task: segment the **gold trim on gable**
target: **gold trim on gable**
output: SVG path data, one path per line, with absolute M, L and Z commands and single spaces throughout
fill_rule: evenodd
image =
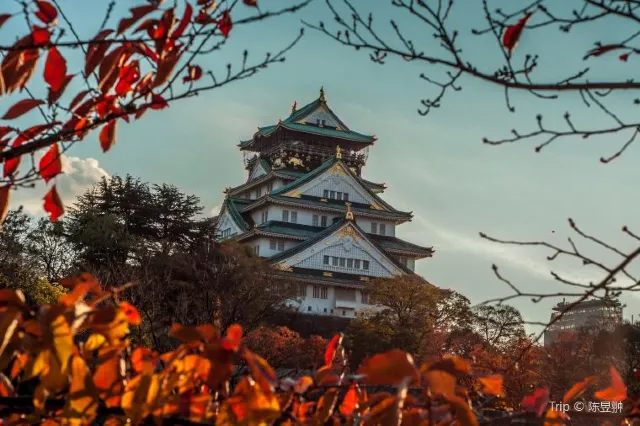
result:
M 375 201 L 371 204 L 371 208 L 377 210 L 386 210 L 381 204 L 376 201 Z
M 331 272 L 323 272 L 323 276 L 328 277 L 332 277 L 333 275 L 333 273 Z
M 284 196 L 285 196 L 293 198 L 301 198 L 301 194 L 299 190 L 300 189 L 295 189 L 284 194 Z
M 274 266 L 275 269 L 280 271 L 289 272 L 293 272 L 293 270 L 292 266 L 284 264 L 285 263 L 279 263 Z
M 339 176 L 347 176 L 347 173 L 342 166 L 338 163 L 337 163 L 329 169 L 329 173 L 334 176 L 338 175 Z
M 353 241 L 357 241 L 361 238 L 360 237 L 355 229 L 350 225 L 348 225 L 339 231 L 338 236 L 340 240 L 344 239 L 345 237 L 350 236 L 355 240 Z

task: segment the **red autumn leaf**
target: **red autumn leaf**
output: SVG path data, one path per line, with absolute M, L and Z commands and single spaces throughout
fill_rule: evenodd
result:
M 120 308 L 124 313 L 126 317 L 128 322 L 133 325 L 139 325 L 141 322 L 141 315 L 135 307 L 129 303 L 124 301 L 120 303 Z
M 11 106 L 2 118 L 4 120 L 10 120 L 19 117 L 40 105 L 44 103 L 44 100 L 34 99 L 24 99 Z
M 67 66 L 65 58 L 60 53 L 56 47 L 51 47 L 48 52 L 45 64 L 44 75 L 44 80 L 50 86 L 53 91 L 57 91 L 63 83 L 66 77 L 67 70 Z
M 115 144 L 116 140 L 116 126 L 117 120 L 113 119 L 103 126 L 100 132 L 99 137 L 100 145 L 103 151 L 106 152 Z
M 93 40 L 89 47 L 86 56 L 84 73 L 86 77 L 91 74 L 100 63 L 109 47 L 111 43 L 105 42 L 101 42 L 114 31 L 111 29 L 107 29 L 99 32 Z
M 58 101 L 64 92 L 66 88 L 75 75 L 71 74 L 66 76 L 63 81 L 59 88 L 55 91 L 50 88 L 47 101 L 49 105 L 51 105 Z
M 248 6 L 253 7 L 258 7 L 257 0 L 243 0 L 243 3 Z
M 0 226 L 4 221 L 8 213 L 10 201 L 10 196 L 11 194 L 10 189 L 10 185 L 5 185 L 0 188 Z
M 140 77 L 139 62 L 136 60 L 120 68 L 119 73 L 119 80 L 117 84 L 115 89 L 116 95 L 121 96 L 126 95 L 131 89 L 133 84 L 138 81 Z
M 143 370 L 143 363 L 153 361 L 153 354 L 151 350 L 147 348 L 139 347 L 132 352 L 131 357 L 131 363 L 133 370 L 137 373 L 141 373 Z
M 73 111 L 75 108 L 84 98 L 90 91 L 88 90 L 84 90 L 80 92 L 73 98 L 73 99 L 69 105 L 69 110 Z
M 491 375 L 493 376 L 481 377 L 477 379 L 483 386 L 483 391 L 487 394 L 494 395 L 500 397 L 504 396 L 503 376 L 499 375 Z
M 152 50 L 145 44 L 142 42 L 137 43 L 133 44 L 133 48 L 141 54 L 147 57 L 153 61 L 157 63 L 159 58 L 157 54 L 157 53 Z
M 581 395 L 587 388 L 589 386 L 597 380 L 597 376 L 590 376 L 583 380 L 573 385 L 571 389 L 564 394 L 562 403 L 567 403 Z
M 151 109 L 158 110 L 168 107 L 168 103 L 162 96 L 157 94 L 152 94 L 152 99 L 150 105 L 149 105 Z
M 107 93 L 115 83 L 119 75 L 119 69 L 121 65 L 126 59 L 128 46 L 124 45 L 113 49 L 101 62 L 99 70 L 99 88 L 102 93 Z
M 7 20 L 13 16 L 14 15 L 8 14 L 0 14 L 0 27 L 2 27 L 2 26 Z
M 619 44 L 613 44 L 609 45 L 599 45 L 587 52 L 587 53 L 583 58 L 584 61 L 590 57 L 597 57 L 614 50 L 625 49 L 626 46 Z
M 37 46 L 45 45 L 50 43 L 50 37 L 51 35 L 49 29 L 41 27 L 34 25 L 32 28 L 32 36 L 33 44 Z
M 327 366 L 331 366 L 337 349 L 342 342 L 343 338 L 343 333 L 339 333 L 334 335 L 328 345 L 325 351 L 324 357 L 325 365 Z
M 621 54 L 619 57 L 620 60 L 626 62 L 627 62 L 630 55 L 630 53 L 624 53 L 626 54 Z
M 536 413 L 537 416 L 541 416 L 548 404 L 549 398 L 549 390 L 545 388 L 536 389 L 532 395 L 528 395 L 524 397 L 521 403 L 522 408 L 527 411 L 531 412 Z
M 204 10 L 200 10 L 200 11 L 194 20 L 194 23 L 201 25 L 206 25 L 210 23 L 215 22 L 207 12 L 203 9 Z
M 225 10 L 222 15 L 218 24 L 218 29 L 219 27 L 220 31 L 224 37 L 228 37 L 233 27 L 233 24 L 229 11 Z
M 49 2 L 40 0 L 40 1 L 35 2 L 39 10 L 35 14 L 38 19 L 44 23 L 48 25 L 54 23 L 55 23 L 58 13 L 55 7 Z
M 184 83 L 199 80 L 202 76 L 202 70 L 200 66 L 196 65 L 190 65 L 188 69 L 188 75 L 182 79 Z
M 180 22 L 175 30 L 171 36 L 174 40 L 181 37 L 191 21 L 193 13 L 193 9 L 191 5 L 187 3 L 184 14 Z
M 47 183 L 54 177 L 61 173 L 62 171 L 61 154 L 59 150 L 58 143 L 52 145 L 47 152 L 41 159 L 39 163 L 39 171 L 40 175 Z
M 610 386 L 604 389 L 598 391 L 594 393 L 595 397 L 601 400 L 608 401 L 622 401 L 626 399 L 627 395 L 627 388 L 623 380 L 620 375 L 612 365 L 610 368 L 611 384 Z
M 55 186 L 54 184 L 44 198 L 44 209 L 49 215 L 52 222 L 57 221 L 64 213 L 64 206 Z
M 345 416 L 350 416 L 358 407 L 359 399 L 359 392 L 357 384 L 353 383 L 349 388 L 339 408 L 340 413 Z
M 151 87 L 154 88 L 158 87 L 166 83 L 169 79 L 182 54 L 182 52 L 177 49 L 174 49 L 170 51 L 158 65 L 158 66 L 155 78 Z
M 243 331 L 242 327 L 238 324 L 232 324 L 227 330 L 226 336 L 222 339 L 222 348 L 232 351 L 237 351 L 240 345 L 242 339 Z
M 515 24 L 507 27 L 503 35 L 503 40 L 502 38 L 503 45 L 507 50 L 510 53 L 515 49 L 518 43 L 523 30 L 526 25 L 532 14 L 533 13 L 529 12 Z
M 122 34 L 136 22 L 143 17 L 149 13 L 157 9 L 157 4 L 150 4 L 146 5 L 135 7 L 130 10 L 133 16 L 122 19 L 119 24 L 117 34 Z
M 8 134 L 14 130 L 12 127 L 8 126 L 0 126 L 0 139 L 1 139 Z

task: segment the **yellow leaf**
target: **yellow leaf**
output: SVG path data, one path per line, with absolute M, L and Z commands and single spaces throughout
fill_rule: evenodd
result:
M 52 345 L 61 367 L 61 374 L 66 374 L 69 366 L 69 361 L 74 351 L 75 346 L 73 340 L 71 328 L 64 315 L 61 314 L 54 317 L 54 318 L 49 325 L 46 337 L 47 341 Z M 57 307 L 52 307 L 52 313 L 56 311 Z
M 84 344 L 83 349 L 87 351 L 92 351 L 100 349 L 101 346 L 105 343 L 106 343 L 106 338 L 101 334 L 97 334 L 95 333 L 90 335 Z
M 88 368 L 84 360 L 80 356 L 76 355 L 71 359 L 71 382 L 64 412 L 65 423 L 74 426 L 79 426 L 91 424 L 97 413 L 98 405 L 98 401 L 97 392 L 94 385 Z

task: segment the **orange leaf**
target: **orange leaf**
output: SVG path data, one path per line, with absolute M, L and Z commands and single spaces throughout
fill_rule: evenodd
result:
M 356 383 L 350 385 L 349 389 L 345 395 L 343 400 L 339 408 L 340 413 L 345 416 L 350 416 L 358 407 L 360 396 L 358 387 Z
M 222 341 L 222 348 L 232 351 L 237 351 L 240 345 L 242 339 L 243 331 L 242 327 L 238 324 L 232 324 L 228 329 L 226 335 Z
M 384 353 L 378 354 L 364 360 L 359 369 L 357 374 L 362 374 L 366 376 L 363 380 L 364 383 L 372 385 L 396 385 L 402 382 L 406 378 L 416 379 L 418 374 L 411 355 L 399 349 L 394 349 Z
M 427 370 L 440 370 L 448 372 L 453 375 L 457 377 L 466 376 L 471 375 L 471 363 L 464 359 L 457 356 L 448 356 L 435 363 L 426 367 Z
M 521 403 L 522 408 L 527 411 L 531 412 L 536 413 L 537 416 L 541 416 L 545 409 L 548 403 L 549 399 L 549 390 L 545 388 L 536 389 L 532 395 L 528 395 L 524 397 Z
M 566 392 L 563 398 L 563 403 L 567 403 L 576 398 L 584 392 L 587 388 L 589 386 L 597 380 L 597 376 L 589 376 L 582 381 L 574 384 L 570 390 Z
M 58 193 L 55 185 L 54 184 L 44 198 L 44 209 L 49 215 L 52 222 L 57 221 L 64 213 L 64 206 L 60 197 Z
M 225 10 L 222 15 L 218 24 L 218 29 L 219 27 L 220 31 L 224 37 L 228 37 L 233 27 L 233 23 L 231 19 L 230 14 L 228 10 Z
M 445 397 L 455 396 L 455 392 L 456 380 L 454 376 L 447 372 L 440 370 L 433 370 L 425 373 L 424 375 L 424 379 L 432 394 Z
M 44 73 L 44 79 L 46 83 L 48 83 L 53 91 L 58 91 L 66 78 L 67 68 L 67 64 L 65 58 L 60 53 L 56 47 L 51 47 L 48 52 L 45 64 Z
M 611 366 L 609 371 L 611 378 L 611 385 L 604 389 L 595 392 L 595 397 L 601 400 L 612 401 L 622 401 L 626 399 L 627 395 L 627 388 L 623 380 L 615 368 Z
M 529 12 L 515 24 L 507 27 L 503 35 L 503 40 L 502 38 L 503 45 L 507 50 L 510 53 L 515 49 L 518 43 L 523 30 L 526 25 L 532 14 L 533 13 Z
M 40 0 L 40 1 L 35 2 L 39 10 L 35 13 L 36 17 L 44 23 L 48 25 L 54 23 L 56 20 L 58 13 L 55 7 L 49 2 Z
M 331 366 L 337 349 L 341 344 L 344 336 L 340 333 L 333 336 L 327 347 L 325 351 L 324 357 L 325 365 L 327 366 Z
M 487 394 L 494 395 L 500 397 L 504 396 L 503 379 L 502 375 L 491 375 L 493 376 L 481 377 L 477 379 L 483 386 L 483 391 Z
M 44 103 L 44 100 L 34 99 L 24 99 L 11 106 L 2 118 L 4 120 L 9 120 L 14 119 L 19 117 L 40 105 Z
M 129 28 L 136 22 L 143 17 L 149 13 L 157 9 L 157 4 L 150 4 L 146 5 L 135 7 L 130 10 L 133 16 L 122 19 L 119 24 L 117 34 L 119 35 L 125 32 Z
M 243 352 L 243 356 L 247 362 L 251 376 L 262 388 L 265 392 L 272 392 L 277 381 L 277 376 L 275 371 L 264 358 L 246 349 Z
M 121 302 L 120 307 L 123 311 L 129 323 L 135 325 L 139 325 L 141 322 L 141 317 L 139 312 L 134 306 L 127 302 Z
M 560 411 L 553 409 L 551 409 L 546 412 L 545 419 L 543 426 L 555 426 L 564 425 L 567 423 L 564 421 L 567 417 L 566 414 Z
M 62 171 L 61 155 L 59 149 L 58 144 L 56 143 L 51 146 L 47 152 L 41 159 L 39 163 L 39 171 L 40 175 L 47 183 L 54 177 L 61 173 Z
M 67 424 L 92 424 L 98 410 L 98 398 L 97 391 L 91 379 L 90 372 L 84 359 L 75 354 L 71 360 L 71 381 L 68 395 L 63 417 L 67 420 Z
M 138 347 L 132 352 L 131 357 L 131 363 L 133 370 L 137 373 L 143 373 L 145 363 L 149 364 L 154 360 L 152 351 L 148 348 Z
M 192 81 L 196 81 L 200 79 L 202 75 L 202 70 L 200 66 L 196 65 L 190 65 L 188 69 L 188 75 L 182 79 L 184 83 Z
M 5 185 L 0 188 L 0 228 L 6 218 L 9 209 L 11 192 L 10 185 Z
M 476 417 L 473 411 L 465 400 L 457 396 L 452 396 L 446 399 L 455 409 L 456 419 L 460 424 L 462 426 L 478 426 L 478 422 Z
M 100 132 L 99 137 L 100 144 L 103 152 L 107 152 L 116 142 L 116 126 L 117 120 L 113 119 L 103 126 Z

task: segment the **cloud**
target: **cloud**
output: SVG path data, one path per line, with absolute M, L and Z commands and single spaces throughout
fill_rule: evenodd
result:
M 215 206 L 211 208 L 210 213 L 211 216 L 217 216 L 220 212 L 222 206 L 220 205 L 215 205 Z
M 567 280 L 585 284 L 591 281 L 598 281 L 604 277 L 603 273 L 590 273 L 585 269 L 578 270 L 574 268 L 564 267 L 557 262 L 551 263 L 545 260 L 539 260 L 532 255 L 530 251 L 522 247 L 516 247 L 510 245 L 495 243 L 482 239 L 478 234 L 474 237 L 436 224 L 422 216 L 416 215 L 414 221 L 421 226 L 429 236 L 440 240 L 440 244 L 436 244 L 437 249 L 466 252 L 484 257 L 498 265 L 517 269 L 539 278 L 554 280 L 549 271 L 553 271 Z
M 97 160 L 93 158 L 88 158 L 84 159 L 76 157 L 70 157 L 62 156 L 62 162 L 63 174 L 56 177 L 56 186 L 59 194 L 65 205 L 70 205 L 74 202 L 75 198 L 83 193 L 103 177 L 109 177 L 110 175 L 106 170 L 102 168 Z M 21 188 L 15 191 L 12 203 L 12 209 L 22 205 L 25 212 L 34 215 L 40 215 L 44 214 L 42 203 L 42 198 L 47 190 L 44 183 L 40 181 L 32 188 Z

